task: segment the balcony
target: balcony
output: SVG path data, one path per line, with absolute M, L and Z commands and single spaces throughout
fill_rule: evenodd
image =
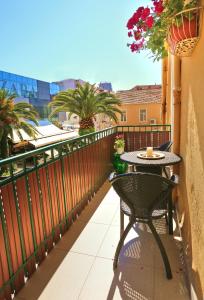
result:
M 113 143 L 116 132 L 123 132 L 126 140 L 126 150 L 129 151 L 150 145 L 156 146 L 170 139 L 170 126 L 156 125 L 152 126 L 140 126 L 116 127 L 68 141 L 59 143 L 1 161 L 0 167 L 8 164 L 11 176 L 1 179 L 0 184 L 1 197 L 0 206 L 1 215 L 0 232 L 1 249 L 0 282 L 1 290 L 0 299 L 11 299 L 13 294 L 18 299 L 136 299 L 163 299 L 168 292 L 168 299 L 188 299 L 188 292 L 186 286 L 181 243 L 178 228 L 175 221 L 174 237 L 167 235 L 164 219 L 157 221 L 156 227 L 161 236 L 168 253 L 173 273 L 173 279 L 169 281 L 166 279 L 159 251 L 151 234 L 144 225 L 136 225 L 128 235 L 121 253 L 119 266 L 115 274 L 112 269 L 112 260 L 119 237 L 119 202 L 118 198 L 108 184 L 106 179 L 112 168 Z M 18 166 L 18 172 L 14 172 L 14 165 Z

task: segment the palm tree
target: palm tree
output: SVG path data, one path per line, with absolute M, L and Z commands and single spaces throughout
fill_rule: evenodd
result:
M 13 130 L 15 129 L 18 135 L 21 140 L 23 139 L 20 129 L 23 129 L 29 136 L 35 137 L 37 131 L 34 126 L 26 122 L 26 120 L 33 121 L 37 126 L 38 124 L 36 118 L 38 117 L 38 113 L 34 109 L 32 105 L 24 102 L 14 103 L 14 99 L 18 96 L 17 95 L 8 91 L 4 89 L 0 89 L 0 155 L 1 159 L 8 157 L 9 155 L 8 137 L 13 137 Z
M 84 85 L 78 84 L 75 90 L 70 89 L 65 91 L 62 91 L 54 97 L 52 102 L 48 104 L 54 108 L 50 115 L 50 118 L 55 115 L 59 112 L 69 112 L 69 119 L 75 113 L 80 119 L 80 125 L 79 134 L 81 135 L 96 131 L 94 130 L 94 118 L 99 114 L 105 114 L 116 122 L 118 121 L 116 113 L 121 113 L 120 109 L 116 106 L 120 106 L 121 102 L 113 94 L 105 92 L 101 92 L 93 85 L 88 84 L 90 83 L 85 83 Z

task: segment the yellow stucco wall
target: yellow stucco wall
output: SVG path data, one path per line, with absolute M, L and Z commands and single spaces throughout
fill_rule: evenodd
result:
M 144 104 L 123 104 L 119 107 L 121 111 L 126 111 L 127 119 L 127 121 L 122 123 L 120 115 L 118 115 L 118 120 L 119 120 L 118 124 L 121 125 L 137 125 L 150 124 L 150 119 L 156 119 L 156 124 L 161 124 L 161 103 L 148 103 Z M 139 120 L 140 109 L 146 109 L 147 111 L 147 120 L 142 122 Z
M 180 177 L 179 198 L 178 205 L 183 237 L 184 237 L 185 252 L 187 256 L 191 286 L 192 299 L 204 300 L 204 27 L 203 25 L 202 35 L 198 44 L 191 57 L 182 58 L 181 73 L 181 124 L 180 128 L 181 132 L 180 141 L 180 153 L 183 159 L 183 163 L 180 167 Z

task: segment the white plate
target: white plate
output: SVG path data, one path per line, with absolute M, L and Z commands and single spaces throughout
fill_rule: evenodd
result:
M 153 152 L 153 155 L 150 157 L 149 155 L 148 157 L 146 152 L 140 152 L 142 153 L 138 153 L 137 156 L 139 158 L 145 159 L 149 159 L 151 160 L 164 158 L 166 156 L 162 153 L 158 152 Z

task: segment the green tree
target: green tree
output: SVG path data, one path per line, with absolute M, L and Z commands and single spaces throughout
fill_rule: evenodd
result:
M 29 104 L 24 102 L 14 103 L 14 99 L 16 98 L 16 94 L 11 93 L 4 89 L 0 89 L 0 155 L 1 159 L 7 158 L 9 155 L 8 137 L 13 137 L 13 130 L 15 129 L 18 135 L 21 140 L 23 139 L 20 129 L 23 129 L 29 136 L 35 137 L 37 131 L 34 126 L 26 122 L 26 120 L 33 121 L 37 126 L 38 124 L 37 120 L 38 114 L 34 109 L 33 106 Z
M 104 114 L 106 115 L 116 122 L 118 121 L 117 117 L 117 113 L 121 113 L 120 109 L 117 107 L 121 104 L 120 100 L 116 98 L 114 94 L 107 92 L 101 92 L 93 85 L 87 83 L 83 85 L 79 84 L 75 90 L 70 89 L 65 91 L 62 91 L 54 97 L 52 102 L 49 105 L 54 108 L 50 115 L 50 119 L 59 112 L 69 112 L 69 119 L 73 113 L 80 117 L 80 124 L 79 134 L 81 135 L 96 131 L 95 130 L 94 125 L 94 118 L 99 114 Z

